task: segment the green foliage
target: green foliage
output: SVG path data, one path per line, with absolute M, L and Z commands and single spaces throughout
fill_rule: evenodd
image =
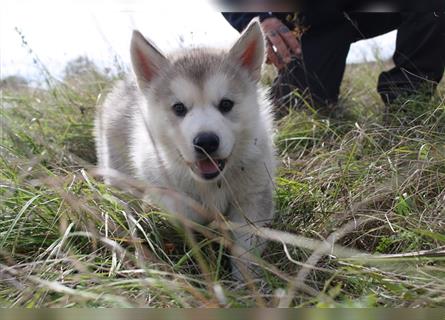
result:
M 391 107 L 388 115 L 374 90 L 375 79 L 384 64 L 348 66 L 342 92 L 342 104 L 352 115 L 342 119 L 329 119 L 304 110 L 291 110 L 290 114 L 278 122 L 276 141 L 281 162 L 276 181 L 276 218 L 270 227 L 289 236 L 306 236 L 312 243 L 333 238 L 339 246 L 381 256 L 347 256 L 326 252 L 317 259 L 309 258 L 314 251 L 305 246 L 285 244 L 281 241 L 270 241 L 259 268 L 261 280 L 249 285 L 235 282 L 230 277 L 226 233 L 211 226 L 197 227 L 192 231 L 171 223 L 166 214 L 125 193 L 109 188 L 91 175 L 89 170 L 95 162 L 92 122 L 96 106 L 113 82 L 113 77 L 102 72 L 87 59 L 79 58 L 67 66 L 63 83 L 47 78 L 48 89 L 29 88 L 19 80 L 20 86 L 2 85 L 2 138 L 0 146 L 1 213 L 0 220 L 0 305 L 31 307 L 114 307 L 137 306 L 162 307 L 209 307 L 218 306 L 247 307 L 280 305 L 325 307 L 432 307 L 445 306 L 445 269 L 443 249 L 445 242 L 445 124 L 444 85 L 439 86 L 438 96 L 427 102 L 423 97 L 411 98 Z M 305 287 L 295 281 L 304 267 L 313 266 L 304 279 Z M 284 292 L 292 295 L 287 303 Z

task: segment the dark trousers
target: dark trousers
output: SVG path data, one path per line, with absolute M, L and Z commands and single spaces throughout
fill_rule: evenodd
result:
M 280 72 L 272 87 L 272 94 L 279 103 L 288 103 L 294 89 L 298 89 L 299 93 L 310 99 L 317 106 L 336 104 L 338 100 L 339 91 L 345 68 L 346 59 L 351 43 L 360 40 L 370 38 L 397 29 L 396 49 L 393 58 L 395 67 L 380 74 L 377 89 L 385 103 L 390 103 L 400 96 L 414 94 L 421 92 L 431 96 L 443 76 L 445 65 L 445 14 L 425 13 L 418 13 L 367 13 L 333 14 L 325 15 L 318 13 L 302 15 L 304 25 L 308 28 L 301 38 L 302 52 L 302 59 L 296 59 Z

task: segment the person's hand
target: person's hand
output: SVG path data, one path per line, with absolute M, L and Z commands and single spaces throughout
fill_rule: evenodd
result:
M 267 58 L 266 63 L 272 63 L 279 69 L 281 69 L 287 65 L 292 59 L 292 57 L 301 57 L 301 47 L 299 42 L 289 28 L 278 19 L 274 17 L 270 17 L 261 22 L 261 25 L 266 37 L 267 43 Z

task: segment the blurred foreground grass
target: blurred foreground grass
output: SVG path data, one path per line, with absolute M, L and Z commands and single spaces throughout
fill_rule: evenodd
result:
M 278 122 L 276 141 L 281 162 L 276 184 L 276 219 L 264 237 L 272 239 L 261 261 L 262 277 L 250 284 L 237 283 L 230 278 L 224 234 L 210 227 L 198 229 L 192 234 L 169 223 L 166 214 L 96 180 L 89 173 L 95 162 L 92 121 L 96 104 L 114 80 L 92 67 L 73 71 L 62 82 L 48 79 L 48 89 L 32 89 L 19 81 L 12 85 L 2 82 L 2 138 L 0 146 L 1 211 L 0 216 L 0 307 L 89 307 L 136 306 L 161 307 L 270 306 L 365 307 L 381 306 L 400 307 L 445 307 L 445 86 L 441 83 L 437 97 L 426 103 L 421 97 L 404 101 L 394 107 L 389 117 L 383 117 L 384 107 L 375 91 L 376 78 L 384 64 L 348 65 L 342 92 L 342 103 L 349 111 L 348 116 L 340 120 L 329 120 L 301 110 L 291 110 L 289 115 Z

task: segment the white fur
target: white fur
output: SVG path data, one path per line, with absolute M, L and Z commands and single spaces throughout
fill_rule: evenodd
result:
M 202 51 L 184 61 L 185 67 L 173 67 L 179 58 L 166 58 L 137 32 L 132 40 L 132 56 L 138 87 L 129 81 L 119 83 L 109 95 L 96 117 L 95 128 L 99 167 L 119 170 L 148 184 L 173 190 L 193 199 L 209 209 L 218 211 L 232 221 L 241 224 L 253 223 L 262 226 L 273 218 L 272 190 L 275 167 L 271 107 L 262 90 L 258 86 L 258 73 L 264 58 L 264 43 L 259 25 L 256 21 L 251 24 L 232 48 L 227 52 L 218 53 L 217 58 L 209 58 L 214 51 Z M 198 160 L 192 141 L 197 133 L 211 131 L 219 137 L 220 141 L 217 158 L 228 159 L 223 172 L 216 178 L 209 181 L 199 177 L 189 166 Z M 203 216 L 191 207 L 165 194 L 153 197 L 158 204 L 174 214 L 202 223 L 210 223 L 212 216 Z M 248 235 L 241 228 L 233 231 L 236 243 L 246 251 L 259 247 L 259 252 L 262 248 L 256 238 Z M 192 70 L 187 69 L 188 63 L 197 67 L 213 59 L 220 64 L 200 78 L 195 80 Z M 235 101 L 235 106 L 228 114 L 222 114 L 216 106 L 224 97 Z M 183 118 L 176 116 L 170 107 L 177 102 L 183 102 L 189 110 Z M 243 50 L 254 44 L 255 52 L 250 61 L 241 61 Z

